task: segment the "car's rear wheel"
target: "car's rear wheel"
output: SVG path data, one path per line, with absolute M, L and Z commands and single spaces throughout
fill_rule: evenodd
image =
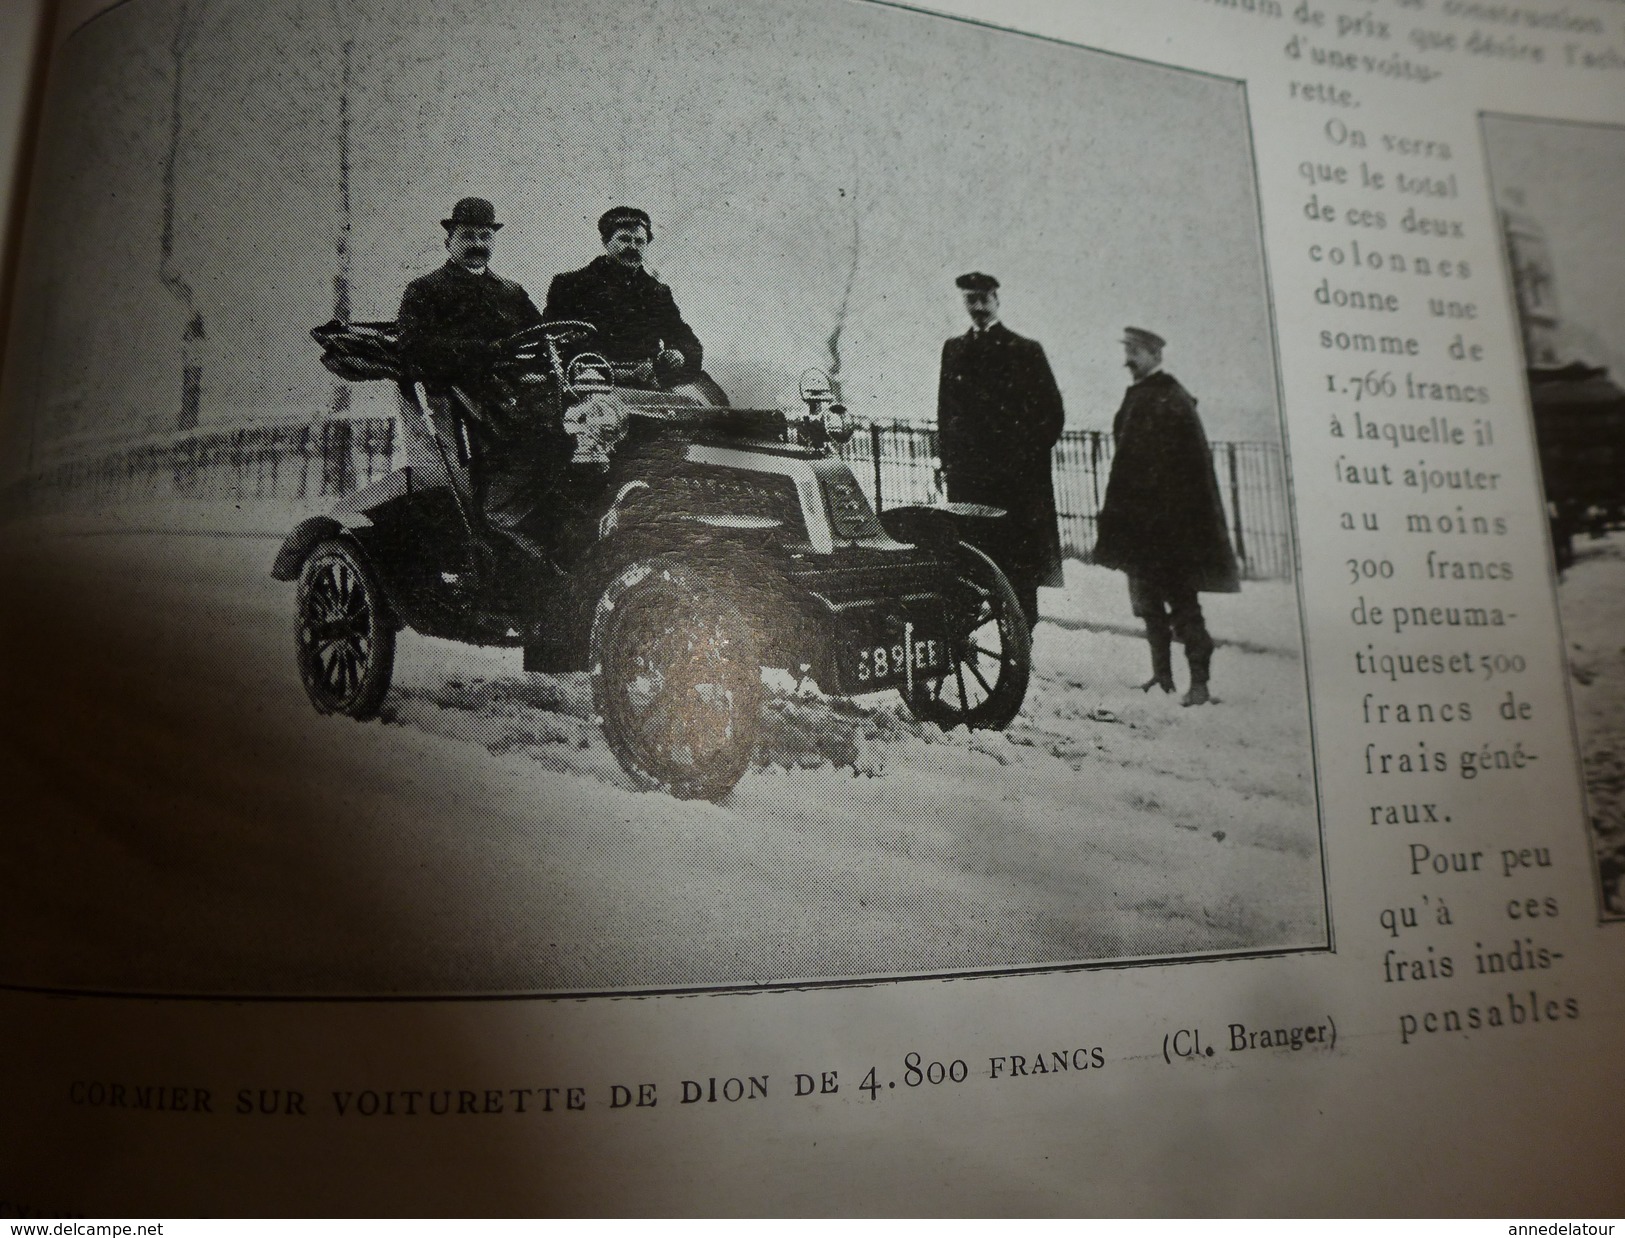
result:
M 355 548 L 342 540 L 332 539 L 318 543 L 305 558 L 299 579 L 295 639 L 298 668 L 307 695 L 318 712 L 367 719 L 376 715 L 390 687 L 395 651 L 395 629 L 385 596 L 371 568 Z
M 912 687 L 901 690 L 905 702 L 917 718 L 950 729 L 959 725 L 983 729 L 1002 729 L 1017 717 L 1027 692 L 1031 663 L 1031 633 L 1025 616 L 1008 578 L 985 553 L 962 542 L 955 550 L 955 578 L 949 589 L 949 666 L 941 676 L 915 679 Z
M 734 787 L 750 763 L 759 731 L 762 690 L 759 642 L 726 579 L 668 558 L 640 562 L 621 574 L 605 591 L 597 605 L 591 632 L 591 668 L 595 702 L 607 741 L 624 769 L 644 787 L 662 789 L 679 798 L 720 799 Z

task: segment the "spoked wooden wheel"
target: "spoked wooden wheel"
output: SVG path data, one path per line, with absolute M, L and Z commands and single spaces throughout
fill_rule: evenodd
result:
M 1017 716 L 1025 697 L 1031 668 L 1031 633 L 1019 602 L 1007 578 L 986 554 L 963 542 L 957 548 L 957 574 L 950 591 L 950 666 L 941 676 L 915 680 L 912 690 L 903 689 L 903 698 L 916 717 L 949 729 L 962 724 L 970 728 L 1003 729 Z
M 644 786 L 662 789 L 680 798 L 719 799 L 733 788 L 749 764 L 759 730 L 762 693 L 760 661 L 754 636 L 726 585 L 673 561 L 656 560 L 632 566 L 609 587 L 599 602 L 592 629 L 592 677 L 595 703 L 607 740 L 624 769 Z
M 306 559 L 301 572 L 297 594 L 296 653 L 302 684 L 318 712 L 343 714 L 358 719 L 375 717 L 389 689 L 395 652 L 395 630 L 381 589 L 370 567 L 355 549 L 341 540 L 319 542 Z

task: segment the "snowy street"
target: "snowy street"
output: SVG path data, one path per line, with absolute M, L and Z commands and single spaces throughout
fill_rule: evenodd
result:
M 1249 583 L 1241 595 L 1203 597 L 1215 637 L 1214 706 L 1192 709 L 1136 689 L 1149 667 L 1120 575 L 1069 562 L 1068 589 L 1043 592 L 1028 704 L 1008 732 L 949 733 L 915 722 L 892 693 L 845 702 L 801 694 L 771 678 L 758 763 L 721 805 L 635 791 L 596 729 L 585 676 L 526 676 L 517 651 L 481 650 L 404 634 L 382 722 L 316 716 L 300 689 L 292 655 L 292 589 L 267 575 L 277 544 L 249 519 L 227 536 L 156 532 L 125 512 L 123 529 L 64 520 L 8 528 L 0 554 L 17 603 L 5 614 L 7 649 L 28 652 L 6 669 L 4 709 L 27 723 L 0 748 L 0 769 L 38 808 L 0 833 L 0 868 L 25 877 L 0 907 L 0 974 L 15 983 L 128 991 L 358 994 L 577 991 L 773 983 L 1325 945 L 1325 911 L 1295 591 L 1287 582 Z

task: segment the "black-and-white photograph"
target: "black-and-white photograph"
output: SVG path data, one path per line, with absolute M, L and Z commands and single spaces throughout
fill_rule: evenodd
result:
M 1569 674 L 1568 689 L 1581 756 L 1603 918 L 1625 920 L 1625 654 L 1619 635 L 1625 623 L 1625 385 L 1625 256 L 1618 244 L 1625 227 L 1625 128 L 1488 114 L 1481 119 L 1491 174 L 1500 207 L 1508 264 L 1517 300 L 1536 441 L 1557 571 L 1557 597 Z
M 1243 84 L 864 0 L 376 3 L 371 0 L 128 0 L 71 33 L 58 62 L 24 229 L 3 389 L 0 563 L 13 585 L 5 708 L 29 720 L 0 770 L 46 808 L 0 835 L 0 866 L 33 873 L 0 908 L 0 982 L 63 990 L 306 996 L 577 994 L 776 986 L 1326 950 L 1330 936 L 1284 433 L 1246 95 Z

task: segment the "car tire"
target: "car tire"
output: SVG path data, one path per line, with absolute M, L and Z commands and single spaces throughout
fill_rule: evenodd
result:
M 962 541 L 955 549 L 956 585 L 950 606 L 955 629 L 949 634 L 951 667 L 943 676 L 917 681 L 900 693 L 914 717 L 949 730 L 960 725 L 973 729 L 1002 729 L 1017 717 L 1026 696 L 1031 666 L 1031 632 L 1018 598 L 1004 573 L 986 554 Z
M 359 549 L 344 539 L 325 539 L 314 546 L 304 560 L 299 577 L 295 631 L 295 652 L 302 683 L 314 707 L 322 714 L 342 714 L 362 721 L 376 716 L 388 692 L 394 664 L 396 627 L 386 598 L 376 576 Z
M 759 638 L 727 577 L 669 558 L 658 558 L 633 564 L 610 584 L 597 603 L 591 630 L 590 663 L 595 707 L 606 739 L 624 770 L 644 788 L 663 790 L 679 798 L 718 800 L 729 793 L 749 766 L 759 733 L 762 690 Z

